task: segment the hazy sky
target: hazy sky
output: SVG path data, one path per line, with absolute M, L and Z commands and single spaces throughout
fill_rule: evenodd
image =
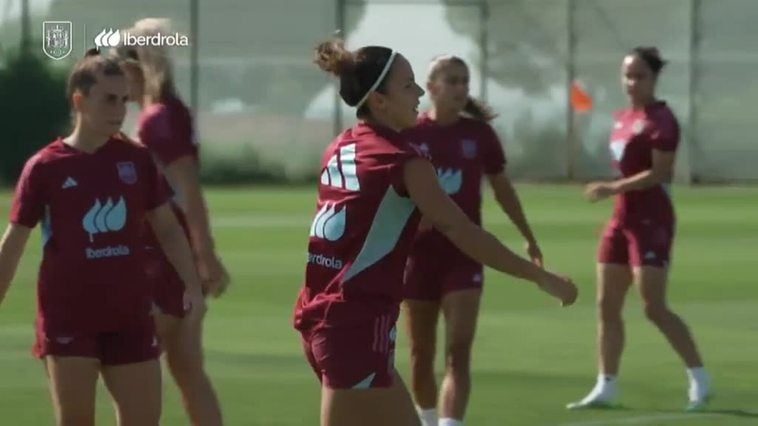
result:
M 462 57 L 468 62 L 471 69 L 471 93 L 475 96 L 479 95 L 481 82 L 476 65 L 479 59 L 479 48 L 472 38 L 455 33 L 450 27 L 445 14 L 445 9 L 441 4 L 405 5 L 395 4 L 369 4 L 359 26 L 347 39 L 348 47 L 355 48 L 368 44 L 379 44 L 397 49 L 407 57 L 415 71 L 417 83 L 423 86 L 426 79 L 427 67 L 431 59 L 438 54 L 454 54 Z M 493 81 L 488 81 L 488 101 L 501 114 L 500 125 L 504 128 L 512 128 L 516 111 L 530 110 L 537 121 L 559 119 L 566 115 L 562 109 L 565 102 L 565 89 L 561 86 L 556 86 L 543 96 L 528 96 L 518 87 L 506 88 Z M 307 109 L 306 116 L 323 118 L 331 116 L 335 93 L 333 87 L 328 87 L 315 97 Z M 479 18 L 479 11 L 477 7 L 470 7 L 470 22 L 476 23 Z M 343 116 L 347 119 L 354 116 L 353 109 L 343 106 Z M 422 100 L 422 108 L 426 107 L 428 101 L 426 95 Z
M 368 4 L 360 24 L 353 33 L 349 34 L 347 40 L 348 47 L 354 49 L 366 45 L 383 45 L 396 49 L 408 59 L 414 69 L 417 83 L 423 87 L 429 62 L 435 56 L 441 54 L 454 54 L 462 57 L 472 64 L 476 63 L 479 54 L 477 45 L 470 38 L 459 35 L 452 31 L 445 16 L 445 9 L 441 4 L 407 5 L 395 4 Z M 334 87 L 329 87 L 316 97 L 310 106 L 307 115 L 314 116 L 322 116 L 330 113 L 334 96 Z M 475 68 L 472 72 L 471 90 L 475 94 L 479 92 L 480 80 Z M 478 19 L 478 8 L 472 6 L 471 11 L 472 19 Z M 345 107 L 346 117 L 352 116 L 351 110 Z M 348 9 L 347 19 L 351 19 L 351 13 Z
M 0 22 L 9 19 L 17 18 L 20 14 L 21 8 L 21 0 L 0 0 Z M 43 11 L 47 10 L 52 0 L 29 0 L 30 8 L 34 11 L 38 10 Z M 8 16 L 5 15 L 7 10 Z
M 439 54 L 455 54 L 462 57 L 469 62 L 472 71 L 471 90 L 473 95 L 479 95 L 481 83 L 476 65 L 479 57 L 479 48 L 472 38 L 453 33 L 445 16 L 445 9 L 440 2 L 421 4 L 405 4 L 394 2 L 390 4 L 368 3 L 360 25 L 347 37 L 348 47 L 355 48 L 369 44 L 384 45 L 398 49 L 410 62 L 416 74 L 416 81 L 423 86 L 429 60 Z M 526 97 L 519 87 L 505 88 L 490 80 L 488 84 L 489 102 L 507 115 L 508 110 L 520 109 L 531 109 L 538 119 L 550 119 L 563 113 L 555 108 L 561 108 L 564 91 L 563 87 L 556 87 L 543 97 Z M 335 93 L 333 87 L 327 87 L 312 100 L 305 114 L 313 117 L 331 115 Z M 0 21 L 16 18 L 20 15 L 20 0 L 0 0 Z M 29 0 L 32 10 L 37 13 L 46 11 L 53 0 Z M 475 24 L 479 16 L 478 6 L 471 6 L 469 21 Z M 352 111 L 346 108 L 345 118 L 352 116 Z M 348 8 L 347 19 L 351 19 L 351 12 Z M 422 105 L 426 105 L 426 96 L 422 101 Z

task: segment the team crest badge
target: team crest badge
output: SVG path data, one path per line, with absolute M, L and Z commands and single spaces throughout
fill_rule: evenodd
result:
M 137 183 L 137 175 L 134 163 L 132 162 L 121 162 L 117 164 L 118 174 L 121 181 L 127 184 L 131 185 Z
M 59 60 L 66 58 L 71 53 L 73 41 L 72 21 L 43 21 L 42 47 L 43 51 L 50 59 Z
M 430 151 L 428 144 L 424 143 L 417 144 L 413 143 L 410 144 L 418 151 L 425 155 L 429 155 Z
M 409 144 L 416 152 L 416 153 L 425 158 L 430 159 L 431 159 L 430 149 L 429 145 L 425 143 L 417 144 L 413 143 L 409 143 Z
M 475 140 L 467 139 L 463 139 L 461 142 L 462 154 L 465 159 L 474 159 L 477 155 L 477 143 Z
M 638 135 L 642 133 L 645 127 L 645 123 L 643 120 L 639 119 L 633 123 L 632 127 L 632 131 L 634 135 Z

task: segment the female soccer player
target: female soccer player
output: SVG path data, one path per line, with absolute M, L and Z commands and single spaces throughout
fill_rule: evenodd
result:
M 167 48 L 158 46 L 140 46 L 135 49 L 122 47 L 117 50 L 129 78 L 132 98 L 142 106 L 138 134 L 140 140 L 153 155 L 177 195 L 172 205 L 187 233 L 206 294 L 220 295 L 229 283 L 229 277 L 215 250 L 205 200 L 200 186 L 198 149 L 196 145 L 191 113 L 178 96 L 174 83 L 172 65 Z M 201 317 L 184 318 L 186 307 L 183 301 L 183 283 L 156 245 L 154 237 L 149 235 L 147 243 L 152 254 L 148 269 L 156 289 L 156 305 L 160 311 L 156 316 L 160 338 L 165 350 L 169 368 L 182 394 L 186 411 L 194 425 L 213 426 L 222 424 L 222 415 L 219 401 L 204 367 Z M 168 33 L 168 22 L 162 19 L 148 18 L 138 21 L 128 32 L 135 36 L 150 36 Z
M 429 221 L 467 255 L 498 270 L 535 282 L 541 289 L 558 298 L 566 305 L 574 302 L 578 291 L 571 281 L 548 272 L 517 256 L 473 223 L 440 188 L 435 170 L 427 159 L 401 136 L 400 132 L 416 124 L 418 103 L 423 91 L 416 83 L 409 63 L 400 53 L 385 47 L 369 46 L 350 53 L 340 41 L 327 41 L 316 48 L 316 61 L 322 69 L 340 77 L 340 95 L 347 104 L 356 108 L 360 123 L 344 132 L 326 149 L 323 157 L 316 214 L 310 230 L 305 283 L 296 302 L 294 324 L 302 334 L 304 349 L 308 360 L 322 384 L 321 425 L 326 426 L 367 425 L 417 425 L 418 421 L 410 396 L 394 368 L 395 326 L 402 298 L 403 272 L 419 219 L 418 208 Z
M 567 405 L 570 409 L 612 405 L 617 397 L 617 378 L 624 341 L 624 327 L 621 314 L 625 296 L 633 282 L 639 289 L 647 318 L 661 331 L 686 365 L 689 379 L 688 410 L 701 409 L 709 397 L 709 378 L 690 332 L 681 318 L 669 309 L 666 299 L 668 269 L 675 228 L 675 217 L 670 189 L 680 132 L 677 119 L 666 103 L 656 98 L 655 89 L 658 77 L 665 64 L 656 48 L 637 47 L 624 57 L 622 67 L 622 85 L 628 97 L 630 107 L 617 112 L 610 142 L 610 151 L 621 178 L 611 182 L 598 182 L 587 185 L 585 196 L 593 203 L 614 195 L 616 200 L 614 213 L 601 239 L 598 252 L 598 263 L 599 373 L 595 387 L 583 400 Z
M 412 390 L 422 423 L 426 426 L 462 426 L 471 386 L 470 371 L 470 355 L 475 332 L 483 279 L 483 265 L 465 255 L 438 230 L 424 228 L 417 235 L 407 265 L 405 281 L 405 307 L 411 350 Z M 463 59 L 453 56 L 440 56 L 431 63 L 427 84 L 433 106 L 430 112 L 421 116 L 416 127 L 407 132 L 407 137 L 429 154 L 438 174 L 441 186 L 474 224 L 481 225 L 481 181 L 486 176 L 494 191 L 495 198 L 526 240 L 529 257 L 538 265 L 542 265 L 542 255 L 513 187 L 505 172 L 505 158 L 499 139 L 488 122 L 494 117 L 488 107 L 469 96 L 469 70 Z M 438 397 L 434 366 L 437 323 L 441 307 L 446 321 L 446 371 L 440 396 L 441 415 L 438 423 L 436 406 Z
M 44 360 L 58 426 L 94 425 L 96 381 L 101 373 L 115 402 L 119 425 L 158 425 L 161 411 L 161 373 L 157 359 L 159 352 L 151 310 L 152 293 L 144 269 L 145 250 L 141 232 L 146 221 L 150 224 L 164 252 L 186 285 L 189 299 L 197 310 L 202 310 L 204 301 L 188 242 L 168 202 L 168 190 L 146 149 L 122 136 L 119 131 L 126 112 L 127 83 L 118 61 L 100 56 L 91 50 L 75 67 L 69 79 L 68 94 L 75 112 L 75 128 L 70 136 L 54 141 L 28 160 L 18 184 L 10 216 L 10 223 L 0 244 L 0 302 L 10 285 L 32 228 L 42 220 L 43 255 L 38 284 L 37 338 L 33 353 Z

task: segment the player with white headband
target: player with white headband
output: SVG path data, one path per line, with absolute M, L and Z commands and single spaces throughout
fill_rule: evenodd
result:
M 358 125 L 344 131 L 326 149 L 323 157 L 315 216 L 310 231 L 305 281 L 295 307 L 295 327 L 301 334 L 305 354 L 322 385 L 321 426 L 374 425 L 412 426 L 420 424 L 412 400 L 394 366 L 396 324 L 403 295 L 403 277 L 406 261 L 422 214 L 459 249 L 477 261 L 514 276 L 531 281 L 566 305 L 573 303 L 578 291 L 570 280 L 555 275 L 516 255 L 490 234 L 475 225 L 447 195 L 438 183 L 436 171 L 424 154 L 400 133 L 416 124 L 419 99 L 424 92 L 415 82 L 412 67 L 402 55 L 386 47 L 368 46 L 353 52 L 346 49 L 341 40 L 329 40 L 316 47 L 316 62 L 323 70 L 340 77 L 340 95 L 347 104 L 357 108 Z

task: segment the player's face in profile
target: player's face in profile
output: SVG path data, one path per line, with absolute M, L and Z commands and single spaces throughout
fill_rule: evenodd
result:
M 133 102 L 139 102 L 144 96 L 144 76 L 139 65 L 134 63 L 125 63 L 122 67 L 126 75 L 127 79 L 129 96 L 129 100 Z
M 96 77 L 96 82 L 91 88 L 88 96 L 82 96 L 77 109 L 86 123 L 93 129 L 99 133 L 111 135 L 120 131 L 126 112 L 126 103 L 128 99 L 128 91 L 127 80 L 125 76 L 108 76 L 101 74 Z
M 465 65 L 453 62 L 446 64 L 437 75 L 434 80 L 429 82 L 428 88 L 431 96 L 436 106 L 457 111 L 458 112 L 462 111 L 465 106 L 468 99 L 470 78 L 469 71 Z
M 391 123 L 395 128 L 403 129 L 415 126 L 418 115 L 418 111 L 419 99 L 424 93 L 423 89 L 416 84 L 414 74 L 410 64 L 402 55 L 398 55 L 395 59 L 389 74 L 389 79 L 386 84 L 386 94 L 382 95 L 383 101 L 381 107 L 384 107 L 387 117 L 393 122 Z
M 656 76 L 644 60 L 636 55 L 629 55 L 624 58 L 622 65 L 622 85 L 627 95 L 632 103 L 639 103 L 653 98 L 656 80 Z

